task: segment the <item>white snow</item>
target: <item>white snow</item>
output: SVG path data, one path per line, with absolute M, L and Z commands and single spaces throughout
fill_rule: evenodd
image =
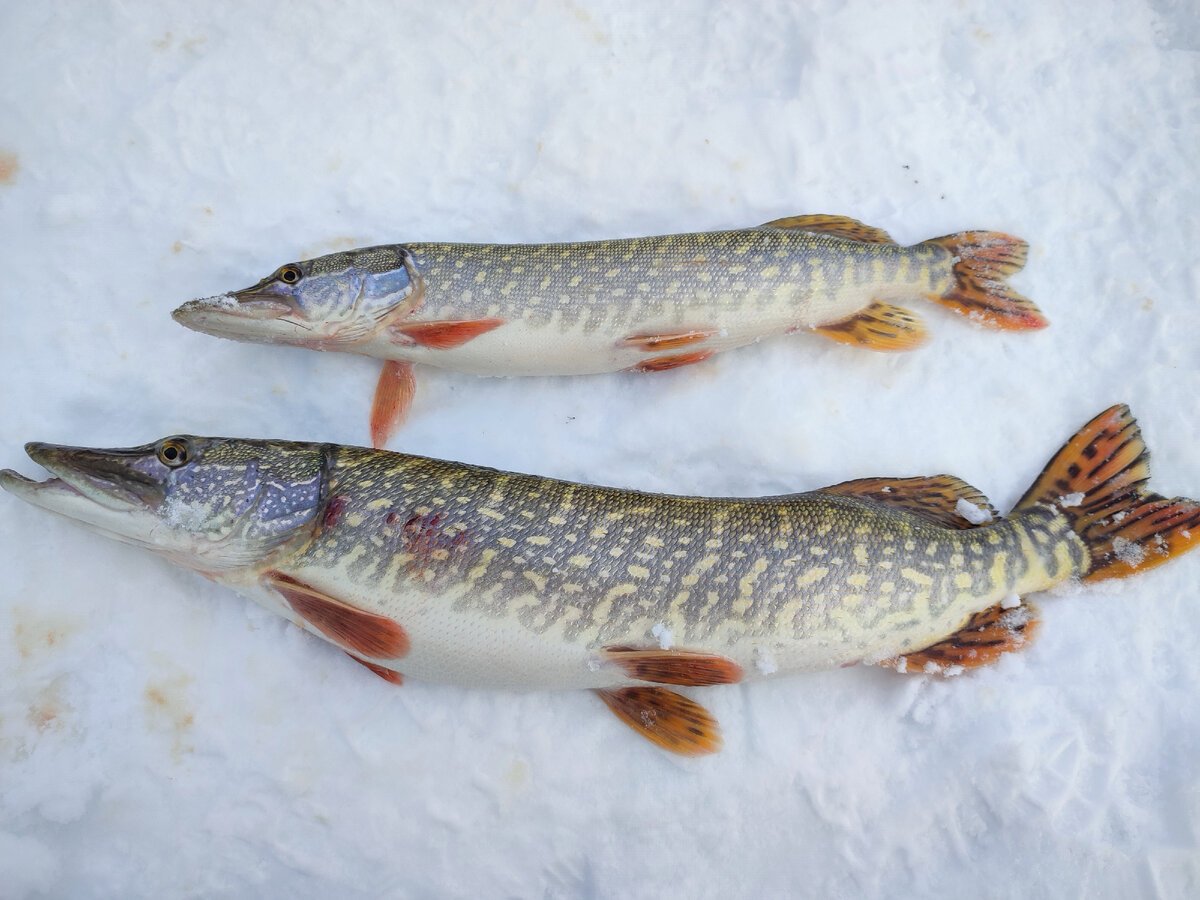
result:
M 957 513 L 973 525 L 979 525 L 990 522 L 992 518 L 991 512 L 987 509 L 978 506 L 969 501 L 961 497 L 957 499 L 956 508 Z
M 1010 232 L 1030 241 L 1029 266 L 1012 281 L 1052 322 L 1036 333 L 994 332 L 922 300 L 900 301 L 925 319 L 931 340 L 912 354 L 876 354 L 801 331 L 660 375 L 493 379 L 421 370 L 413 416 L 392 447 L 498 467 L 650 490 L 739 495 L 809 490 L 863 476 L 960 475 L 1008 511 L 1075 428 L 1111 404 L 1128 401 L 1145 430 L 1159 494 L 1200 497 L 1200 303 L 1196 303 L 1200 31 L 1191 5 L 1173 0 L 1031 2 L 595 3 L 68 3 L 6 3 L 0 35 L 0 302 L 0 465 L 38 474 L 21 449 L 26 440 L 123 447 L 182 432 L 362 443 L 378 364 L 367 358 L 222 341 L 178 326 L 168 313 L 187 299 L 247 287 L 285 262 L 352 246 L 405 240 L 558 241 L 749 225 L 800 213 L 849 214 L 910 243 L 972 227 Z M 1195 896 L 1200 877 L 1199 552 L 1130 578 L 1037 597 L 1040 633 L 1019 653 L 951 680 L 862 666 L 688 691 L 722 722 L 726 748 L 714 758 L 679 760 L 637 737 L 588 692 L 505 693 L 383 682 L 335 650 L 211 582 L 0 496 L 0 896 L 593 897 Z
M 1146 551 L 1141 545 L 1117 535 L 1112 542 L 1113 550 L 1118 559 L 1132 567 L 1140 565 L 1145 559 Z
M 674 644 L 674 636 L 672 631 L 669 627 L 662 623 L 657 623 L 651 629 L 651 633 L 659 645 L 660 649 L 665 650 L 671 649 Z
M 778 666 L 772 654 L 765 648 L 761 646 L 756 648 L 755 657 L 755 667 L 763 676 L 775 674 L 778 670 Z
M 1002 609 L 1012 609 L 1021 606 L 1021 598 L 1015 592 L 1004 597 L 1001 602 Z
M 1067 508 L 1071 508 L 1079 506 L 1085 498 L 1084 492 L 1074 492 L 1061 496 L 1059 500 L 1060 506 Z

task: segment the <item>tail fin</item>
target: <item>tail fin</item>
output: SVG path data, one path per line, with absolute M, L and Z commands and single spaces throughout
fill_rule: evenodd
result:
M 1086 425 L 1061 448 L 1017 505 L 1017 510 L 1037 504 L 1053 505 L 1066 514 L 1091 553 L 1091 566 L 1083 578 L 1084 582 L 1124 577 L 1156 566 L 1200 543 L 1200 503 L 1184 498 L 1167 499 L 1143 488 L 1149 478 L 1148 451 L 1128 407 L 1122 404 L 1108 409 Z
M 950 252 L 954 257 L 953 265 L 954 285 L 943 295 L 929 297 L 989 327 L 1007 330 L 1040 329 L 1049 323 L 1033 303 L 1015 291 L 1006 283 L 1005 278 L 1023 268 L 1027 257 L 1028 245 L 1021 239 L 998 232 L 969 231 L 924 241 L 925 245 L 936 245 Z

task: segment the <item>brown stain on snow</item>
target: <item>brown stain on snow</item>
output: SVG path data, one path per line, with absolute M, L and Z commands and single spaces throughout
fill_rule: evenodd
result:
M 17 154 L 0 149 L 0 185 L 10 185 L 15 183 L 16 178 L 19 167 L 19 160 Z
M 22 660 L 28 660 L 36 655 L 52 651 L 66 640 L 78 627 L 70 620 L 52 617 L 40 617 L 26 606 L 15 606 L 12 611 L 14 644 Z
M 172 757 L 178 763 L 185 752 L 192 752 L 195 748 L 186 740 L 194 723 L 195 713 L 185 693 L 193 678 L 183 673 L 149 682 L 143 694 L 144 708 L 150 730 L 173 736 Z
M 74 710 L 63 697 L 63 689 L 68 676 L 61 675 L 40 691 L 27 711 L 27 722 L 41 734 L 51 730 L 60 730 L 64 727 L 67 715 Z

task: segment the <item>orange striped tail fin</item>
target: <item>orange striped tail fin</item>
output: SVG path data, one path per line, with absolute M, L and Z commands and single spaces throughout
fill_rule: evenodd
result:
M 1020 239 L 1000 232 L 968 231 L 932 239 L 923 243 L 941 247 L 954 255 L 953 270 L 955 284 L 942 296 L 930 295 L 929 299 L 942 304 L 988 327 L 1006 330 L 1040 329 L 1049 324 L 1036 305 L 1010 287 L 1005 278 L 1023 268 L 1027 257 L 1028 244 Z
M 1144 489 L 1149 477 L 1149 453 L 1127 405 L 1117 405 L 1100 414 L 1085 426 L 1061 448 L 1016 507 L 1020 509 L 1037 504 L 1052 505 L 1065 513 L 1090 550 L 1091 564 L 1082 580 L 1093 581 L 1124 577 L 1156 566 L 1187 551 L 1200 541 L 1200 503 L 1184 498 L 1168 499 Z

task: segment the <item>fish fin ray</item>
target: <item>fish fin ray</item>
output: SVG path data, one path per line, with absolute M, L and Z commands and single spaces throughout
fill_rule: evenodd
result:
M 1058 451 L 1017 505 L 1017 510 L 1040 504 L 1052 506 L 1064 513 L 1087 547 L 1092 561 L 1082 580 L 1095 581 L 1123 577 L 1157 566 L 1185 552 L 1200 541 L 1200 503 L 1183 497 L 1169 499 L 1144 488 L 1150 476 L 1149 452 L 1129 408 L 1122 404 L 1111 407 L 1087 423 Z
M 1040 624 L 1035 606 L 1025 603 L 1009 608 L 997 604 L 971 616 L 957 632 L 921 650 L 883 661 L 879 664 L 904 673 L 933 673 L 952 674 L 955 667 L 973 668 L 993 663 L 1005 653 L 1022 650 L 1032 641 Z
M 395 336 L 402 336 L 421 346 L 432 349 L 445 350 L 456 348 L 504 324 L 506 320 L 494 317 L 472 320 L 456 320 L 413 322 L 402 322 L 390 327 L 389 332 Z
M 854 497 L 871 502 L 897 506 L 942 526 L 958 529 L 966 529 L 999 518 L 999 513 L 983 493 L 961 479 L 949 474 L 925 477 L 895 478 L 877 477 L 858 479 L 821 489 L 820 493 Z M 961 499 L 988 515 L 983 521 L 973 522 L 965 517 L 958 506 Z
M 619 666 L 630 678 L 661 684 L 670 684 L 688 686 L 701 686 L 736 683 L 742 680 L 743 671 L 740 665 L 725 657 L 704 652 L 673 649 L 666 650 L 658 648 L 644 649 L 620 646 L 605 648 L 604 653 L 606 660 Z
M 406 420 L 412 405 L 416 389 L 412 363 L 387 359 L 384 363 L 378 380 L 373 398 L 369 424 L 372 444 L 375 449 L 383 449 L 395 432 Z
M 641 334 L 631 335 L 622 339 L 621 345 L 648 352 L 675 349 L 701 342 L 719 333 L 719 329 L 711 328 L 698 328 L 687 331 Z
M 612 689 L 600 689 L 595 691 L 618 718 L 636 732 L 665 750 L 684 756 L 698 756 L 716 753 L 721 749 L 723 743 L 718 722 L 704 707 L 673 691 L 660 687 L 629 687 Z
M 813 331 L 837 342 L 860 346 L 880 352 L 901 352 L 914 349 L 925 342 L 928 334 L 919 316 L 907 309 L 876 301 L 854 315 L 834 323 L 812 327 Z
M 353 655 L 381 659 L 392 659 L 404 657 L 409 652 L 409 641 L 406 630 L 391 618 L 367 612 L 280 572 L 273 571 L 265 574 L 264 581 L 279 593 L 295 612 L 330 641 Z
M 710 350 L 702 350 L 685 353 L 672 354 L 654 357 L 643 360 L 628 368 L 627 371 L 638 372 L 642 373 L 664 371 L 702 362 L 713 356 L 716 351 Z
M 346 655 L 389 683 L 399 686 L 403 685 L 403 677 L 401 673 L 369 661 L 363 659 L 345 650 Z
M 799 230 L 826 234 L 848 240 L 866 243 L 896 244 L 895 240 L 885 231 L 849 217 L 817 214 L 785 217 L 765 223 L 762 227 Z
M 930 299 L 991 328 L 1006 330 L 1040 329 L 1049 324 L 1036 305 L 1010 287 L 1004 279 L 1022 268 L 1026 262 L 1028 246 L 1024 240 L 998 232 L 968 231 L 929 240 L 922 243 L 942 247 L 954 256 L 952 267 L 955 284 L 943 295 L 928 295 Z

